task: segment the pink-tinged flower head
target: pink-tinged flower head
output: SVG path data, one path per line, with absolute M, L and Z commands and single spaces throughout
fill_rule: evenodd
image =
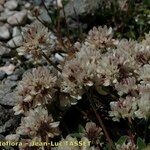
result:
M 96 48 L 105 48 L 110 47 L 114 45 L 114 39 L 112 39 L 113 35 L 112 28 L 110 27 L 109 29 L 107 26 L 101 27 L 100 25 L 97 29 L 95 26 L 92 30 L 90 30 L 88 35 L 86 41 L 92 45 Z
M 30 54 L 35 58 L 36 58 L 36 59 L 41 57 L 42 56 L 41 53 L 42 55 L 42 50 L 48 52 L 46 51 L 50 50 L 50 46 L 53 45 L 54 42 L 51 37 L 52 32 L 51 34 L 46 27 L 39 22 L 37 21 L 31 24 L 26 26 L 23 31 L 23 37 L 24 41 L 22 47 L 21 46 L 18 50 L 18 53 L 19 55 Z
M 20 126 L 17 128 L 16 133 L 20 135 L 27 135 L 31 138 L 35 138 L 37 137 L 41 139 L 42 140 L 46 139 L 46 137 L 54 138 L 52 137 L 59 135 L 59 131 L 58 127 L 59 123 L 58 122 L 54 122 L 53 117 L 50 115 L 48 115 L 48 111 L 45 109 L 41 107 L 38 107 L 33 110 L 34 109 L 30 109 L 30 110 L 22 120 Z
M 54 88 L 56 81 L 56 77 L 54 77 L 46 67 L 37 67 L 39 68 L 34 68 L 31 72 L 27 72 L 19 83 L 17 89 L 18 90 L 17 93 L 19 99 L 18 104 L 18 105 L 14 107 L 14 109 L 16 112 L 16 114 L 23 113 L 21 112 L 25 112 L 30 108 L 32 108 L 42 104 L 43 105 L 47 104 L 52 102 L 52 95 L 53 95 L 55 91 Z

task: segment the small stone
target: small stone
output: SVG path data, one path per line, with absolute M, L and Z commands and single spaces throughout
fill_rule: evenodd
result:
M 15 48 L 21 46 L 23 41 L 23 37 L 20 35 L 18 36 L 17 36 L 7 42 L 8 46 L 11 48 Z
M 7 65 L 9 66 L 4 66 L 0 67 L 0 71 L 4 71 L 7 75 L 11 75 L 13 72 L 15 68 L 16 67 L 12 64 Z
M 64 61 L 65 57 L 62 53 L 62 55 L 60 55 L 57 53 L 56 53 L 53 59 L 54 59 L 54 62 L 59 62 L 59 63 Z
M 0 21 L 6 22 L 7 21 L 7 17 L 8 18 L 15 14 L 17 12 L 15 11 L 10 11 L 9 9 L 5 8 L 4 12 L 1 13 L 0 17 Z
M 2 5 L 0 5 L 0 11 L 1 13 L 4 9 Z
M 0 21 L 5 22 L 6 20 L 6 16 L 0 16 Z
M 25 71 L 23 68 L 17 68 L 16 70 L 15 68 L 14 75 L 17 75 L 19 79 L 20 78 L 21 78 L 23 74 Z
M 51 19 L 49 15 L 48 15 L 46 10 L 44 9 L 40 12 L 42 12 L 39 17 L 42 21 L 49 24 L 50 22 L 51 24 Z
M 0 141 L 4 141 L 5 139 L 5 138 L 1 133 L 0 135 Z
M 0 22 L 0 26 L 3 26 L 5 24 L 2 22 Z
M 3 40 L 8 40 L 10 37 L 10 33 L 7 27 L 6 26 L 2 26 L 1 28 L 0 26 L 0 39 Z
M 36 19 L 34 15 L 33 17 L 33 15 L 29 9 L 27 12 L 27 18 L 32 21 L 34 21 Z
M 75 16 L 75 10 L 77 14 L 80 15 L 86 15 L 91 13 L 98 9 L 101 4 L 102 4 L 102 0 L 72 0 L 68 2 L 65 6 L 65 10 L 66 16 Z
M 16 104 L 17 100 L 17 98 L 14 90 L 12 90 L 16 87 L 17 83 L 16 81 L 11 81 L 7 79 L 5 80 L 6 79 L 2 80 L 5 81 L 1 84 L 0 85 L 0 105 L 4 105 L 13 106 Z
M 0 0 L 0 5 L 3 5 L 5 2 L 5 0 Z
M 27 2 L 24 7 L 27 9 L 30 9 L 31 8 L 31 4 Z
M 12 81 L 16 81 L 20 78 L 19 77 L 18 75 L 12 75 L 7 78 L 8 79 Z
M 7 9 L 13 10 L 17 8 L 18 6 L 18 5 L 17 1 L 13 0 L 11 0 L 7 1 L 4 5 L 4 7 L 9 8 Z
M 18 12 L 13 15 L 9 17 L 8 16 L 7 22 L 12 25 L 21 25 L 25 23 L 27 18 L 27 11 L 23 11 L 25 10 Z
M 13 33 L 12 36 L 15 37 L 21 34 L 21 33 L 18 27 L 14 27 L 13 29 Z
M 16 122 L 14 122 L 16 121 L 11 118 L 10 120 L 6 121 L 4 125 L 2 126 L 0 126 L 0 133 L 4 133 L 10 131 L 11 127 L 15 125 Z
M 9 54 L 11 50 L 8 48 L 2 45 L 4 44 L 0 42 L 0 56 L 9 55 Z
M 8 135 L 5 137 L 6 141 L 16 141 L 17 142 L 18 141 L 20 136 L 17 134 L 11 134 L 9 135 Z
M 0 73 L 0 79 L 1 81 L 5 78 L 6 74 L 5 72 L 1 70 Z

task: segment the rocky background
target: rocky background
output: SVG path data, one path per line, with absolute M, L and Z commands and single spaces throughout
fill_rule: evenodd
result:
M 36 18 L 33 14 L 34 8 L 38 8 L 41 3 L 39 0 L 30 1 L 24 0 L 0 0 L 0 141 L 4 140 L 5 136 L 12 133 L 16 128 L 20 122 L 20 116 L 14 116 L 14 113 L 12 109 L 16 102 L 16 100 L 14 92 L 18 82 L 22 77 L 25 71 L 26 71 L 34 66 L 33 61 L 31 58 L 20 56 L 17 53 L 16 49 L 22 44 L 23 40 L 21 29 L 23 27 L 27 24 L 34 22 Z M 77 20 L 76 15 L 74 9 L 75 9 L 78 16 L 80 16 L 80 24 L 85 32 L 95 24 L 97 25 L 102 24 L 107 24 L 115 27 L 112 17 L 113 13 L 109 12 L 106 16 L 101 13 L 104 2 L 103 0 L 75 0 L 68 2 L 65 6 L 66 17 L 70 16 L 69 17 L 68 22 L 70 27 L 77 28 Z M 51 20 L 47 13 L 47 12 L 42 5 L 40 8 L 40 17 L 45 23 L 50 24 Z M 143 30 L 145 31 L 149 30 L 145 27 L 148 22 L 141 22 L 145 19 L 140 18 L 140 24 L 137 20 L 137 27 L 141 25 L 142 31 L 139 31 L 133 36 L 135 39 L 138 33 L 144 33 Z M 129 27 L 123 27 L 123 32 L 120 27 L 115 29 L 124 34 L 125 37 L 130 36 L 131 33 L 125 32 Z M 46 0 L 45 4 L 47 8 L 51 8 L 53 4 L 53 0 Z M 131 28 L 137 30 L 136 27 L 131 24 Z M 118 20 L 117 24 L 122 25 L 120 20 Z M 44 60 L 40 63 L 46 63 Z M 115 36 L 121 36 L 119 34 Z M 8 149 L 14 149 L 9 147 Z M 141 12 L 140 16 L 142 14 L 142 10 Z M 135 15 L 134 13 L 132 17 Z M 138 0 L 137 3 L 138 6 Z
M 14 0 L 0 0 L 0 141 L 4 140 L 5 136 L 13 132 L 20 123 L 20 116 L 14 116 L 14 113 L 12 109 L 16 102 L 14 91 L 17 84 L 19 80 L 21 80 L 23 73 L 27 70 L 33 66 L 32 60 L 18 56 L 16 49 L 22 44 L 23 40 L 21 31 L 21 27 L 23 27 L 27 24 L 33 23 L 36 19 L 32 13 L 33 8 L 40 4 L 40 1 Z M 79 15 L 86 15 L 91 13 L 98 9 L 99 5 L 101 1 L 99 0 L 85 0 L 81 1 L 81 0 L 73 1 L 68 3 L 65 7 L 66 15 L 74 17 L 74 12 L 72 7 L 73 5 Z M 40 18 L 47 23 L 51 23 L 51 20 L 46 11 L 44 7 L 41 7 L 41 11 Z M 48 8 L 53 4 L 53 0 L 48 0 L 44 2 Z M 5 148 L 8 149 L 14 149 L 12 148 Z

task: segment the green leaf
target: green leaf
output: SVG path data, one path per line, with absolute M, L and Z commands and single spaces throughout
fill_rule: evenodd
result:
M 108 93 L 108 89 L 105 87 L 97 87 L 97 90 L 99 94 L 103 95 L 107 95 Z
M 69 2 L 69 0 L 63 0 L 63 4 L 64 6 L 68 4 Z
M 73 133 L 69 135 L 72 135 L 70 136 L 77 138 L 81 138 L 81 134 L 79 133 Z
M 143 140 L 143 138 L 142 140 L 139 136 L 137 139 L 137 142 L 138 150 L 143 150 L 146 146 L 145 142 Z
M 126 141 L 128 137 L 129 136 L 121 136 L 117 142 L 117 144 L 121 145 L 126 142 Z
M 145 5 L 150 6 L 150 1 L 148 0 L 144 0 L 144 4 L 147 4 Z
M 85 130 L 83 126 L 81 125 L 79 125 L 78 130 L 79 128 L 79 133 L 83 133 Z

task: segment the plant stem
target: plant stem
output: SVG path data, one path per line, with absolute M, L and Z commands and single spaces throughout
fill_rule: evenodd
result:
M 52 25 L 55 26 L 54 21 L 46 5 L 45 4 L 44 0 L 41 0 L 42 3 L 50 18 L 52 22 Z
M 61 69 L 57 67 L 57 65 L 52 62 L 43 51 L 42 54 L 42 55 L 53 67 L 60 72 L 62 72 L 62 70 Z
M 112 150 L 116 149 L 114 144 L 109 135 L 103 122 L 100 116 L 97 112 L 93 104 L 92 103 L 91 99 L 91 95 L 90 96 L 88 99 L 94 113 L 100 125 L 101 126 L 104 133 L 107 139 L 111 150 Z M 91 94 L 91 91 L 90 93 Z
M 64 20 L 66 25 L 67 31 L 67 37 L 71 45 L 72 45 L 72 42 L 70 36 L 69 30 L 69 26 L 67 22 L 67 19 L 64 7 L 63 5 L 62 12 L 63 10 Z
M 76 17 L 78 28 L 78 33 L 80 38 L 81 36 L 81 40 L 83 37 L 82 31 L 83 33 L 82 29 L 83 30 L 81 25 L 80 24 L 79 16 L 78 15 L 74 6 L 73 7 L 74 13 Z

